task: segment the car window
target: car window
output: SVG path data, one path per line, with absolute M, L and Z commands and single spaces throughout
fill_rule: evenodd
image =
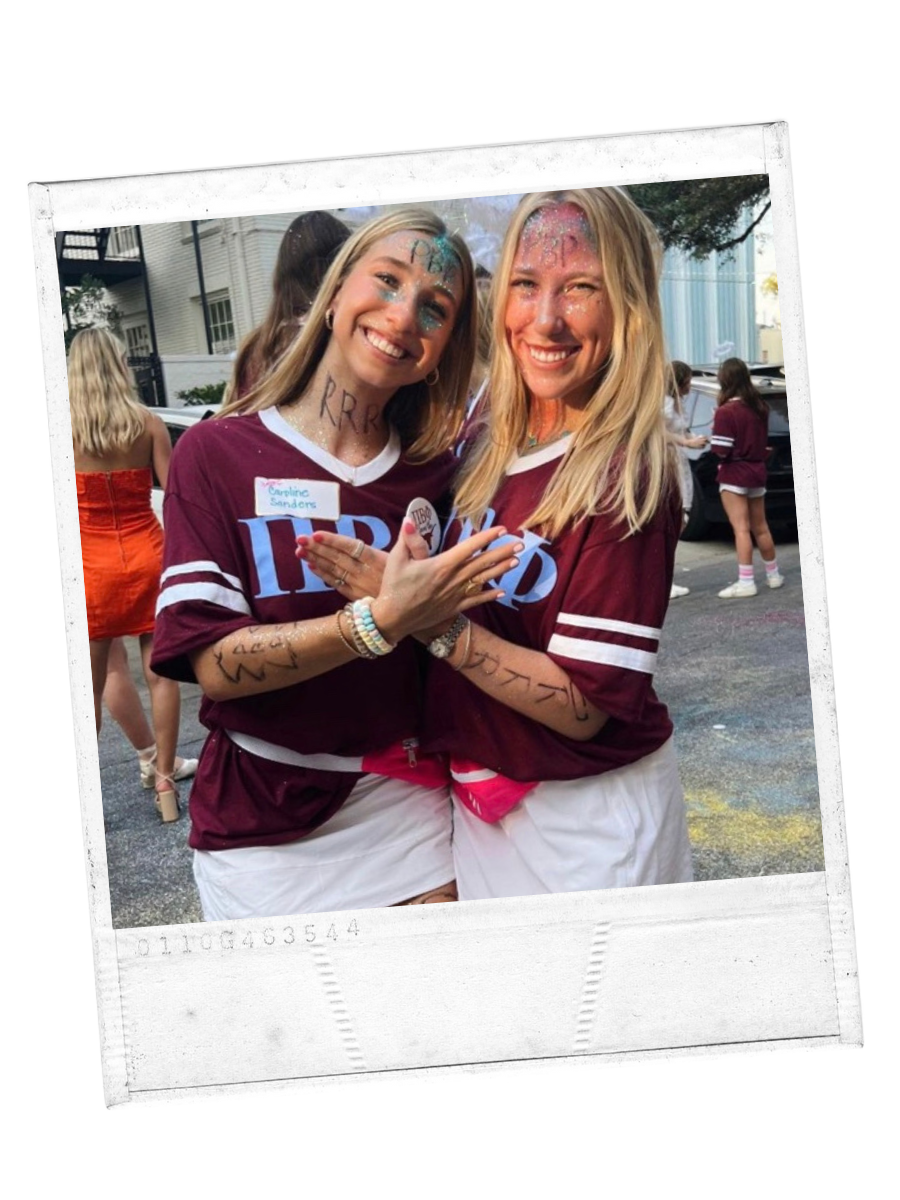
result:
M 789 420 L 786 395 L 766 396 L 765 398 L 769 406 L 769 419 L 768 424 L 769 432 L 782 434 L 789 433 Z
M 686 409 L 690 431 L 696 435 L 709 435 L 712 427 L 713 414 L 716 407 L 715 397 L 692 390 L 687 398 Z
M 178 424 L 171 424 L 164 422 L 170 437 L 173 449 L 179 439 L 186 431 L 189 426 Z

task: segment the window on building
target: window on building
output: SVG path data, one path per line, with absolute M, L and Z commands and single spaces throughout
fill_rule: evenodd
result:
M 145 357 L 150 355 L 151 349 L 148 326 L 143 323 L 125 328 L 124 332 L 128 357 Z
M 210 327 L 214 354 L 224 354 L 233 352 L 236 348 L 235 331 L 230 298 L 226 295 L 208 299 Z
M 109 252 L 113 257 L 136 257 L 139 252 L 136 234 L 133 226 L 115 227 L 111 230 Z

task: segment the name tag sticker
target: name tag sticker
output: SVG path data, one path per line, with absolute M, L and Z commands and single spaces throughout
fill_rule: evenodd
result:
M 429 554 L 433 556 L 437 553 L 441 538 L 441 527 L 436 510 L 428 500 L 421 498 L 417 498 L 411 502 L 405 515 L 405 519 L 411 519 L 416 525 L 418 532 L 429 545 Z
M 276 515 L 302 517 L 336 522 L 340 517 L 340 485 L 336 482 L 295 479 L 274 479 L 255 477 L 255 511 L 258 516 Z

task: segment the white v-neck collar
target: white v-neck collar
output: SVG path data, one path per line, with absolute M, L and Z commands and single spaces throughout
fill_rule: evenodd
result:
M 523 473 L 531 469 L 545 464 L 563 456 L 569 447 L 571 432 L 544 447 L 528 454 L 518 455 L 507 469 L 506 474 L 511 475 Z
M 398 461 L 402 452 L 399 436 L 392 427 L 386 447 L 373 459 L 357 467 L 351 466 L 317 445 L 291 426 L 274 406 L 258 413 L 262 423 L 271 433 L 287 442 L 303 454 L 341 481 L 357 487 L 374 482 L 386 474 Z

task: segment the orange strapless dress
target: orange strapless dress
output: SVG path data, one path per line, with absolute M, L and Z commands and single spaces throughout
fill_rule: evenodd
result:
M 147 468 L 109 472 L 76 472 L 77 495 L 85 584 L 89 639 L 96 640 L 153 632 L 162 565 L 163 539 L 162 529 L 151 507 L 152 472 Z

